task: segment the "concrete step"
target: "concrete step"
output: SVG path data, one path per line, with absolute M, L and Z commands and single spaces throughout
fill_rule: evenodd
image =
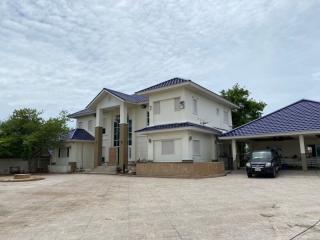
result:
M 103 166 L 98 166 L 93 169 L 90 170 L 84 173 L 95 174 L 106 174 L 113 175 L 117 174 L 117 166 L 113 166 L 101 165 Z

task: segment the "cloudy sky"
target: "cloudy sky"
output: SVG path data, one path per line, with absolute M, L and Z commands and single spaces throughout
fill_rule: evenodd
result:
M 238 83 L 248 88 L 252 93 L 254 98 L 265 101 L 268 105 L 265 111 L 267 113 L 301 98 L 320 100 L 320 0 L 270 0 L 262 1 L 253 0 L 241 1 L 225 0 L 208 1 L 182 0 L 154 1 L 130 0 L 126 1 L 114 0 L 0 0 L 0 119 L 5 119 L 15 108 L 30 107 L 45 111 L 45 116 L 54 116 L 63 109 L 72 112 L 81 109 L 104 87 L 131 93 L 147 86 L 175 77 L 190 79 L 216 92 Z

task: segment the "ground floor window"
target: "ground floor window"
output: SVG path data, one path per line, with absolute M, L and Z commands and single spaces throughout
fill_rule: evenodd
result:
M 175 150 L 175 141 L 173 140 L 162 140 L 161 143 L 161 151 L 162 155 L 166 155 L 173 154 L 175 153 L 174 148 Z
M 70 148 L 72 147 L 60 147 L 58 150 L 58 157 L 61 158 L 67 158 L 65 157 L 69 158 L 70 152 Z

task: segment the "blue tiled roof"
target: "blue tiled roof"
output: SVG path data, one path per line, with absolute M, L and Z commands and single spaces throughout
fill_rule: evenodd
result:
M 141 103 L 148 102 L 148 97 L 134 94 L 133 95 L 129 95 L 124 93 L 109 89 L 105 88 L 103 88 L 107 91 L 123 100 L 127 102 L 134 103 Z
M 77 140 L 90 141 L 94 141 L 95 139 L 91 134 L 86 131 L 87 130 L 77 128 L 70 131 L 66 134 L 62 136 L 61 135 L 61 140 Z
M 220 134 L 222 133 L 220 130 L 202 125 L 197 124 L 188 122 L 185 122 L 181 123 L 176 123 L 157 125 L 148 127 L 135 131 L 138 132 L 144 132 L 162 130 L 173 129 L 178 128 L 182 128 L 193 127 L 209 131 L 216 134 Z
M 303 99 L 290 105 L 265 116 L 234 129 L 222 135 L 221 134 L 221 138 L 226 137 L 255 136 L 282 133 L 292 133 L 299 132 L 316 131 L 320 131 L 320 102 L 308 100 Z
M 67 116 L 71 118 L 75 118 L 77 117 L 91 115 L 95 114 L 95 111 L 90 109 L 86 109 L 88 108 L 81 110 L 77 112 L 73 113 Z
M 180 78 L 175 78 L 168 80 L 152 86 L 141 90 L 135 93 L 141 93 L 143 92 L 157 89 L 170 86 L 179 84 L 189 82 L 191 82 L 191 80 L 187 80 Z

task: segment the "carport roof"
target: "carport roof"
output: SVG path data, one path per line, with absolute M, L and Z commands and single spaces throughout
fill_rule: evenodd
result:
M 61 140 L 68 141 L 74 140 L 87 141 L 94 141 L 95 139 L 91 134 L 86 131 L 87 130 L 77 128 L 70 131 L 66 134 L 62 136 L 61 135 Z
M 237 138 L 269 136 L 274 135 L 306 133 L 315 133 L 320 132 L 320 102 L 309 100 L 303 99 L 283 108 L 248 123 L 223 134 L 220 137 L 220 139 L 230 139 Z

